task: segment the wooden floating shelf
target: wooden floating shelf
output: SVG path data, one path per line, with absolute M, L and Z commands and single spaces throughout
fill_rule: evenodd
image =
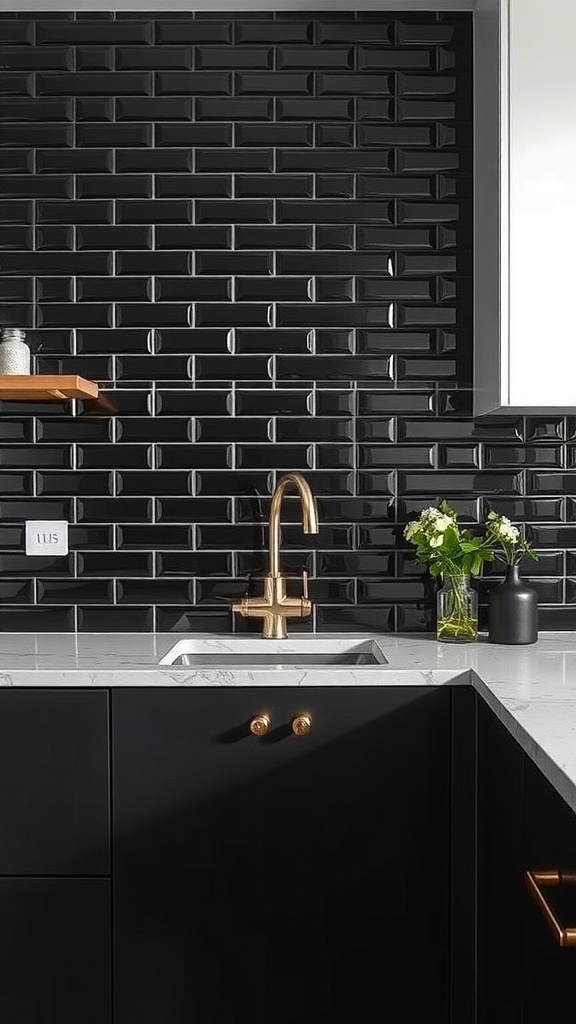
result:
M 77 375 L 13 375 L 0 375 L 0 400 L 22 401 L 47 400 L 65 401 L 73 398 L 82 399 L 97 399 L 99 392 L 98 385 L 94 382 Z

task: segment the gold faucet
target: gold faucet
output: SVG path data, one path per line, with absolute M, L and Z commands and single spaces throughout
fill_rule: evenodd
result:
M 297 598 L 287 596 L 286 579 L 280 570 L 281 518 L 282 503 L 285 491 L 292 486 L 299 492 L 302 509 L 302 526 L 305 534 L 317 534 L 319 530 L 316 500 L 307 482 L 300 473 L 288 473 L 278 481 L 272 496 L 269 524 L 269 570 L 264 579 L 264 594 L 258 597 L 245 597 L 232 605 L 232 610 L 246 617 L 263 618 L 263 636 L 267 638 L 282 639 L 287 637 L 287 618 L 303 618 L 311 615 L 312 605 L 308 596 L 308 574 L 305 570 L 302 575 L 302 596 Z

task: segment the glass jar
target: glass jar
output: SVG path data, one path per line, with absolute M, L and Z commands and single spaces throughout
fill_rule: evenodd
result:
M 444 642 L 459 643 L 474 642 L 478 637 L 478 594 L 470 585 L 470 575 L 457 575 L 455 576 L 444 576 L 442 588 L 437 592 L 437 639 Z
M 0 334 L 0 374 L 17 375 L 30 375 L 31 361 L 30 349 L 26 341 L 26 333 L 23 329 L 11 327 L 4 327 Z

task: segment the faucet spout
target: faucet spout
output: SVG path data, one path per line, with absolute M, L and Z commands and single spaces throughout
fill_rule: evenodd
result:
M 278 483 L 273 494 L 270 513 L 269 530 L 269 575 L 273 577 L 281 576 L 280 563 L 281 529 L 280 525 L 283 499 L 286 491 L 290 488 L 294 488 L 299 494 L 301 502 L 303 532 L 307 534 L 317 534 L 319 531 L 318 512 L 315 498 L 308 483 L 300 473 L 289 473 L 282 477 Z

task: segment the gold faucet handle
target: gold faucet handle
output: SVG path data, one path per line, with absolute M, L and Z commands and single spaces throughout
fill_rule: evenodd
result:
M 309 575 L 308 571 L 304 569 L 302 573 L 302 596 L 304 600 L 308 600 L 309 596 Z

